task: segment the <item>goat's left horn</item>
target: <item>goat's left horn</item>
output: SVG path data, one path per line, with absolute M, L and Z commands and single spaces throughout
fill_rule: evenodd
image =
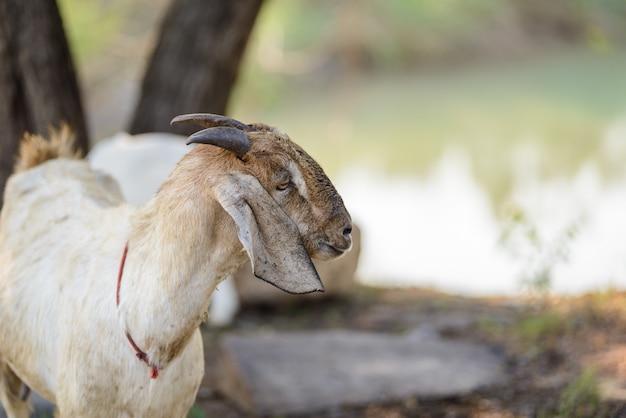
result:
M 187 145 L 194 143 L 213 145 L 233 152 L 238 158 L 242 158 L 249 150 L 251 146 L 246 133 L 238 129 L 230 127 L 212 127 L 197 132 L 191 135 L 187 141 Z
M 238 129 L 242 131 L 255 131 L 254 127 L 225 116 L 207 113 L 197 113 L 193 114 L 187 114 L 176 116 L 170 123 L 171 125 L 181 123 L 193 123 L 207 128 L 220 127 L 228 127 Z

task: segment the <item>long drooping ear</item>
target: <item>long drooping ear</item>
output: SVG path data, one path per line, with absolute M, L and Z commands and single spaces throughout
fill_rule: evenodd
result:
M 249 256 L 255 276 L 289 293 L 300 294 L 324 290 L 321 280 L 305 248 L 296 225 L 253 176 L 240 173 L 230 173 L 224 175 L 214 189 L 218 200 L 227 213 L 233 218 L 237 226 L 238 236 Z

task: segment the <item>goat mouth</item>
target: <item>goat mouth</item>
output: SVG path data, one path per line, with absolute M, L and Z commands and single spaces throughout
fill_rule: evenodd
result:
M 331 244 L 320 242 L 318 246 L 316 253 L 317 254 L 313 257 L 324 260 L 328 260 L 339 257 L 345 253 L 348 249 L 339 248 Z

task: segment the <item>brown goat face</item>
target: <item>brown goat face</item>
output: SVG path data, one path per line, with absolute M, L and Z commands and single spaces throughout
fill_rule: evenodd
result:
M 327 260 L 339 257 L 351 248 L 352 242 L 351 238 L 352 222 L 341 198 L 319 164 L 301 148 L 290 140 L 285 134 L 272 130 L 271 135 L 267 131 L 260 135 L 249 134 L 252 146 L 250 159 L 256 162 L 250 165 L 254 175 L 277 203 L 294 222 L 297 226 L 307 251 L 312 258 Z
M 193 122 L 208 128 L 190 135 L 188 142 L 210 145 L 221 148 L 220 152 L 214 148 L 194 150 L 189 158 L 196 158 L 201 171 L 208 158 L 211 162 L 209 170 L 213 176 L 217 172 L 223 173 L 214 177 L 193 174 L 194 178 L 209 178 L 213 196 L 235 223 L 238 237 L 250 259 L 254 275 L 289 293 L 308 293 L 325 289 L 310 258 L 328 260 L 340 256 L 351 248 L 351 219 L 338 193 L 319 165 L 310 156 L 283 133 L 264 124 L 246 124 L 220 115 L 204 114 L 189 114 L 173 118 L 173 123 Z

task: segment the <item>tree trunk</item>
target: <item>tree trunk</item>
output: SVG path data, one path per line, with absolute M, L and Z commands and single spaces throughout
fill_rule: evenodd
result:
M 161 26 L 159 39 L 143 80 L 141 96 L 129 130 L 132 134 L 147 132 L 174 132 L 187 135 L 194 131 L 194 127 L 182 125 L 172 127 L 168 124 L 175 115 L 186 113 L 206 112 L 225 114 L 231 90 L 236 78 L 240 60 L 261 4 L 263 0 L 174 0 L 171 5 Z
M 77 136 L 79 147 L 85 152 L 88 148 L 88 138 L 80 94 L 69 49 L 63 28 L 62 22 L 55 0 L 0 0 L 0 191 L 3 191 L 6 180 L 11 173 L 19 141 L 25 132 L 46 134 L 50 127 L 56 127 L 66 121 L 73 129 Z M 3 202 L 0 194 L 0 207 Z

